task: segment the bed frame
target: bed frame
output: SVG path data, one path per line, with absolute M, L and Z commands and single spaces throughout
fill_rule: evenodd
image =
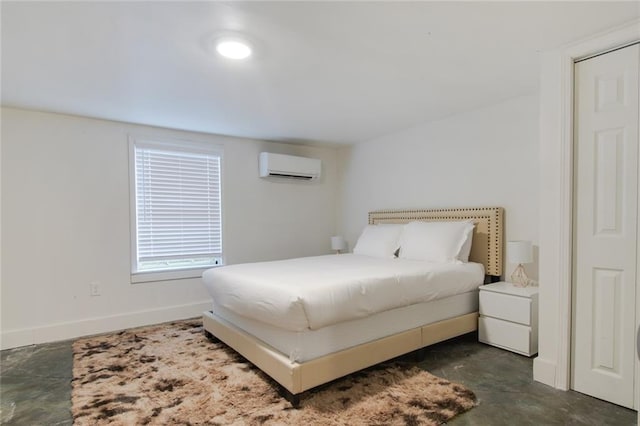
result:
M 215 337 L 236 351 L 280 384 L 284 395 L 294 407 L 298 406 L 300 393 L 351 373 L 393 358 L 451 338 L 477 330 L 477 312 L 421 326 L 304 362 L 292 362 L 289 358 L 267 344 L 217 316 L 211 310 L 203 313 L 203 327 L 208 337 Z M 446 221 L 472 219 L 475 224 L 470 260 L 484 265 L 488 281 L 498 281 L 502 274 L 503 232 L 503 209 L 499 207 L 489 208 L 466 208 L 427 210 L 384 210 L 369 212 L 369 224 L 392 223 L 407 223 L 413 221 Z

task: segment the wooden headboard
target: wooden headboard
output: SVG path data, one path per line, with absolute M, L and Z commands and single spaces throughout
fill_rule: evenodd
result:
M 369 224 L 400 223 L 407 223 L 413 221 L 438 221 L 473 220 L 475 224 L 471 251 L 469 260 L 484 265 L 486 274 L 495 277 L 501 276 L 503 271 L 503 225 L 504 209 L 500 207 L 484 207 L 480 208 L 465 208 L 422 210 L 384 210 L 369 212 Z

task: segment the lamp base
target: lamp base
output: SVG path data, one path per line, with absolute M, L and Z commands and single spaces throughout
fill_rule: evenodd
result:
M 524 287 L 529 286 L 530 280 L 526 274 L 524 268 L 522 264 L 518 264 L 518 265 L 510 277 L 511 281 L 515 286 L 520 287 Z

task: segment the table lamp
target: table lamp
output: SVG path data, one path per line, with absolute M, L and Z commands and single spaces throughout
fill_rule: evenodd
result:
M 525 272 L 523 264 L 532 263 L 533 261 L 533 253 L 531 241 L 509 241 L 507 244 L 507 256 L 510 263 L 518 264 L 510 278 L 512 283 L 520 287 L 524 287 L 528 285 L 530 281 Z
M 332 236 L 331 239 L 331 248 L 336 251 L 336 254 L 340 254 L 340 252 L 346 250 L 346 242 L 342 236 Z

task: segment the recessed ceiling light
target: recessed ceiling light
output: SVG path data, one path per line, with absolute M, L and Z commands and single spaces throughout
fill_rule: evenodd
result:
M 252 49 L 248 43 L 238 39 L 231 39 L 226 38 L 220 39 L 216 42 L 216 51 L 221 55 L 227 58 L 232 59 L 244 59 L 248 57 L 252 54 Z

